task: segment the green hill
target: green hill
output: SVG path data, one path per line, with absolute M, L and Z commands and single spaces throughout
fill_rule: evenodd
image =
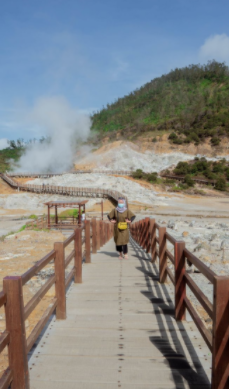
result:
M 222 136 L 229 136 L 229 68 L 223 63 L 212 61 L 205 65 L 191 65 L 187 67 L 179 69 L 175 69 L 166 75 L 154 79 L 128 95 L 116 101 L 100 111 L 95 113 L 91 116 L 92 122 L 92 130 L 97 131 L 100 137 L 107 135 L 112 139 L 115 135 L 118 130 L 124 138 L 130 139 L 145 132 L 152 131 L 166 131 L 171 132 L 170 138 L 172 142 L 180 144 L 193 142 L 197 144 L 206 137 L 210 137 L 213 145 L 219 144 Z

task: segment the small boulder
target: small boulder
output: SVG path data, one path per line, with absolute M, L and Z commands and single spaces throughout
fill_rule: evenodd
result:
M 189 232 L 188 231 L 184 231 L 182 234 L 183 237 L 187 237 L 189 234 Z

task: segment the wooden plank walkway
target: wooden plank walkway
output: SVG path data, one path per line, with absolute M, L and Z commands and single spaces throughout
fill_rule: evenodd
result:
M 92 263 L 83 266 L 83 284 L 72 284 L 67 295 L 67 320 L 63 321 L 52 320 L 44 333 L 29 362 L 31 383 L 31 389 L 114 389 L 118 388 L 127 389 L 146 389 L 157 388 L 184 389 L 188 388 L 203 389 L 210 389 L 209 383 L 211 360 L 211 355 L 201 336 L 196 329 L 193 322 L 176 323 L 173 314 L 173 287 L 159 284 L 157 267 L 150 263 L 148 255 L 134 243 L 130 244 L 129 260 L 118 260 L 113 240 L 104 245 L 98 253 L 92 256 Z

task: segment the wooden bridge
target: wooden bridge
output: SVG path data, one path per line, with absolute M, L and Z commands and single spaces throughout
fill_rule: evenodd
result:
M 5 305 L 6 329 L 0 337 L 0 351 L 8 345 L 9 357 L 9 366 L 0 380 L 0 389 L 7 389 L 10 384 L 12 389 L 54 389 L 70 388 L 96 389 L 131 388 L 137 389 L 162 388 L 228 389 L 229 355 L 229 277 L 220 277 L 210 270 L 196 257 L 185 248 L 184 242 L 178 242 L 152 219 L 147 218 L 131 225 L 131 243 L 129 260 L 118 260 L 112 236 L 112 223 L 96 220 L 86 221 L 85 226 L 77 229 L 63 242 L 54 243 L 54 249 L 21 276 L 10 276 L 5 278 L 3 283 L 4 287 L 0 295 L 0 306 Z M 23 297 L 23 286 L 50 263 L 54 263 L 53 273 L 30 301 L 24 304 Z M 25 321 L 53 285 L 55 285 L 55 296 L 30 334 L 26 338 Z M 209 300 L 198 287 L 186 270 L 186 260 L 194 264 L 214 287 L 213 301 Z M 207 329 L 186 294 L 187 285 L 213 321 L 212 331 Z M 185 321 L 185 310 L 190 312 L 193 322 Z M 166 283 L 168 277 L 172 280 L 170 284 Z
M 25 177 L 32 178 L 47 178 L 56 176 L 60 176 L 64 174 L 81 174 L 92 173 L 97 174 L 116 175 L 124 175 L 122 176 L 131 175 L 133 171 L 127 170 L 100 170 L 96 169 L 94 170 L 75 170 L 70 172 L 60 173 L 13 173 L 9 173 L 7 174 L 11 177 L 17 178 L 27 178 Z
M 0 177 L 13 188 L 22 191 L 26 191 L 34 193 L 43 194 L 55 194 L 69 196 L 79 197 L 100 198 L 105 198 L 109 199 L 112 203 L 116 204 L 119 196 L 121 196 L 125 198 L 128 205 L 128 200 L 126 196 L 119 192 L 114 190 L 101 189 L 93 188 L 71 187 L 50 185 L 40 185 L 22 184 L 18 182 L 10 176 L 4 173 L 0 173 Z
M 5 307 L 6 330 L 0 335 L 0 353 L 8 347 L 9 365 L 0 380 L 0 389 L 49 389 L 55 388 L 106 389 L 122 388 L 147 389 L 151 388 L 164 389 L 187 389 L 229 389 L 229 277 L 218 276 L 194 255 L 185 248 L 185 243 L 174 239 L 167 231 L 152 219 L 146 218 L 131 225 L 131 241 L 130 258 L 126 260 L 118 260 L 112 238 L 113 232 L 111 223 L 99 220 L 86 221 L 84 226 L 76 229 L 65 241 L 55 243 L 53 250 L 39 261 L 23 275 L 6 277 L 3 282 L 3 290 L 0 294 L 0 305 Z M 23 287 L 50 263 L 53 267 L 53 272 L 31 300 L 24 304 Z M 54 296 L 30 334 L 26 334 L 25 323 L 39 303 L 45 299 L 47 292 L 55 285 Z M 76 188 L 51 187 L 52 193 L 88 193 L 88 195 L 105 196 L 116 202 L 120 192 L 102 190 Z M 186 269 L 187 261 L 193 264 L 213 287 L 213 296 L 208 298 L 197 285 Z M 188 297 L 186 289 L 192 292 L 212 321 L 212 330 L 208 329 Z M 16 189 L 18 185 L 11 177 L 4 176 L 5 181 Z M 22 186 L 27 190 L 37 191 L 42 190 L 41 186 L 28 186 Z M 192 318 L 192 322 L 186 320 L 186 310 Z

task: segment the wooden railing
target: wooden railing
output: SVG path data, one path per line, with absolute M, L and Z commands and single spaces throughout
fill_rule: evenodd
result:
M 166 227 L 162 227 L 157 224 L 154 219 L 147 218 L 133 224 L 130 228 L 132 237 L 146 252 L 151 254 L 152 262 L 159 258 L 159 281 L 164 284 L 169 277 L 174 286 L 175 296 L 175 309 L 174 314 L 176 320 L 180 321 L 185 319 L 185 313 L 187 309 L 211 352 L 212 352 L 212 389 L 229 389 L 229 276 L 219 276 L 210 269 L 185 247 L 185 242 L 181 241 L 177 241 L 166 231 Z M 198 286 L 186 270 L 186 263 L 187 261 L 195 266 L 207 279 L 213 286 L 213 304 Z M 186 285 L 191 291 L 212 320 L 213 325 L 212 332 L 207 328 L 188 297 L 186 293 Z M 168 266 L 168 261 L 173 264 L 173 272 Z M 168 246 L 173 247 L 173 253 L 169 250 Z
M 120 192 L 112 190 L 92 188 L 68 187 L 64 186 L 44 185 L 39 185 L 21 184 L 19 183 L 11 177 L 4 173 L 0 174 L 0 175 L 3 180 L 9 184 L 12 188 L 20 190 L 32 192 L 37 193 L 42 193 L 55 194 L 72 196 L 81 197 L 87 197 L 94 198 L 98 197 L 110 199 L 112 202 L 117 203 L 119 197 L 124 197 L 128 203 L 127 197 L 122 195 Z
M 64 174 L 81 174 L 92 173 L 97 174 L 116 175 L 131 175 L 132 173 L 131 171 L 127 170 L 75 170 L 71 172 L 59 173 L 8 173 L 8 176 L 13 177 L 24 178 L 28 177 L 29 178 L 45 178 L 57 176 L 60 176 Z
M 217 180 L 205 179 L 203 178 L 191 177 L 194 182 L 205 185 L 210 185 L 215 186 Z M 185 178 L 185 175 L 163 174 L 164 173 L 160 174 L 161 177 L 184 182 Z
M 91 263 L 91 251 L 94 253 L 110 239 L 113 234 L 113 224 L 99 220 L 93 219 L 90 221 L 85 221 L 84 227 L 75 229 L 71 236 L 64 241 L 55 243 L 53 250 L 40 260 L 26 272 L 20 276 L 9 276 L 4 278 L 3 283 L 3 291 L 0 292 L 0 307 L 5 306 L 5 310 L 6 330 L 0 335 L 0 353 L 8 345 L 9 366 L 0 379 L 0 389 L 8 389 L 9 385 L 14 389 L 29 389 L 30 386 L 29 381 L 28 360 L 27 355 L 31 349 L 53 313 L 56 312 L 56 318 L 62 320 L 66 319 L 66 290 L 73 279 L 75 283 L 82 283 L 82 263 L 84 258 L 86 263 Z M 29 281 L 50 263 L 54 264 L 53 273 L 32 298 L 24 307 L 23 292 L 23 286 Z M 55 296 L 42 316 L 33 329 L 29 336 L 26 339 L 25 322 L 53 285 L 55 285 Z M 67 256 L 65 250 L 72 242 L 75 246 Z M 66 269 L 72 264 L 71 268 L 66 275 Z M 83 254 L 82 246 L 86 246 Z

